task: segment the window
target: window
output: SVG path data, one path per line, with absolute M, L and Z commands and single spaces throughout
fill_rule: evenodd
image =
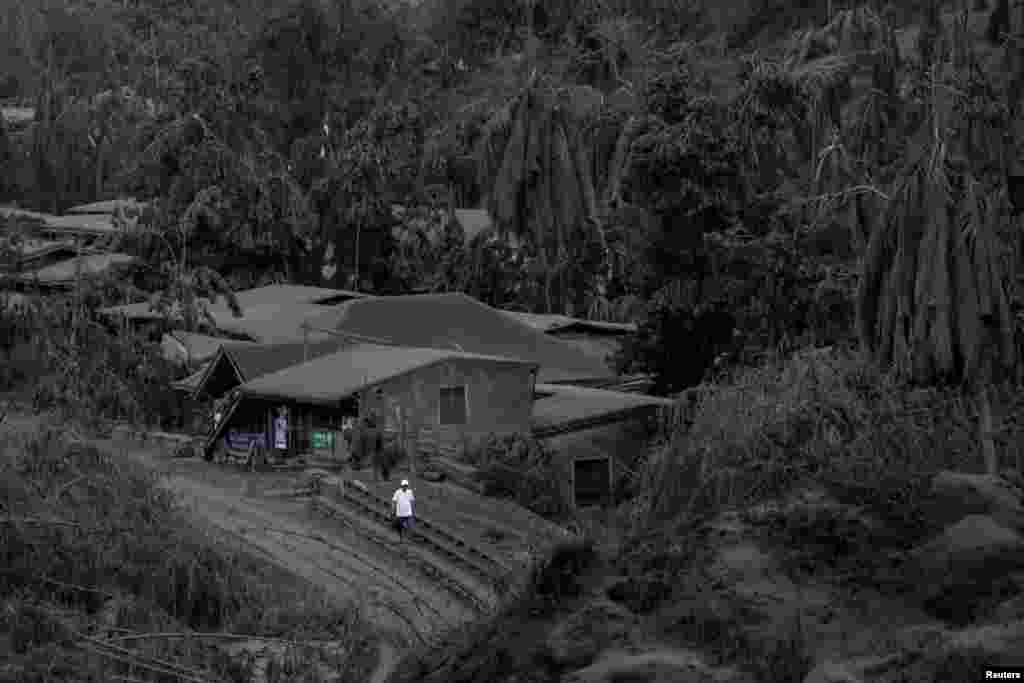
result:
M 465 386 L 459 386 L 455 387 L 442 387 L 440 390 L 440 425 L 458 425 L 465 424 L 467 415 L 466 396 L 466 390 Z

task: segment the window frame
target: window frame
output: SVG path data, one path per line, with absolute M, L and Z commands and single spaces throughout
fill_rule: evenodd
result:
M 470 418 L 468 388 L 467 384 L 454 384 L 452 385 L 442 385 L 439 387 L 438 418 L 438 425 L 441 427 L 456 427 L 468 425 Z M 445 391 L 461 390 L 462 400 L 462 422 L 445 422 Z

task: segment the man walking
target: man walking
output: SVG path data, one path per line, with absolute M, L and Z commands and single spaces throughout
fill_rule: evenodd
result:
M 403 479 L 399 489 L 394 492 L 393 499 L 395 509 L 396 525 L 400 541 L 404 541 L 404 535 L 406 531 L 412 527 L 414 516 L 414 496 L 408 481 Z

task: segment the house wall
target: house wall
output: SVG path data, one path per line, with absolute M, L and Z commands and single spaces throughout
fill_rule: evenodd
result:
M 345 406 L 333 407 L 297 403 L 290 401 L 276 401 L 247 399 L 243 401 L 232 414 L 225 433 L 233 430 L 237 432 L 263 434 L 268 446 L 272 444 L 273 434 L 272 421 L 282 406 L 288 409 L 288 426 L 289 450 L 294 455 L 313 452 L 311 436 L 314 431 L 327 432 L 338 432 L 346 413 Z M 338 456 L 347 453 L 347 447 L 340 438 L 336 438 L 336 448 L 331 450 Z
M 457 359 L 428 367 L 387 381 L 362 393 L 359 413 L 364 416 L 371 408 L 382 421 L 386 431 L 401 437 L 403 420 L 405 424 L 406 448 L 418 441 L 424 449 L 458 450 L 469 445 L 478 444 L 491 434 L 499 435 L 530 432 L 533 379 L 530 367 L 497 364 L 468 359 Z M 439 425 L 440 391 L 441 387 L 466 385 L 466 425 Z
M 638 413 L 637 417 L 626 421 L 592 427 L 541 439 L 542 443 L 556 453 L 559 460 L 568 468 L 576 460 L 609 457 L 613 460 L 613 474 L 617 491 L 623 484 L 623 478 L 639 465 L 639 459 L 643 457 L 649 449 L 654 432 L 654 426 L 650 418 L 642 413 Z

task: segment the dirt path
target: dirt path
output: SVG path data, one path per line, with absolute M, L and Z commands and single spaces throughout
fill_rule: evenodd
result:
M 408 637 L 417 634 L 428 636 L 471 617 L 471 613 L 442 591 L 408 572 L 393 559 L 343 529 L 324 529 L 324 524 L 306 514 L 303 506 L 285 501 L 254 500 L 185 476 L 169 476 L 163 481 L 199 519 L 239 539 L 279 566 L 327 590 L 332 596 L 358 604 L 367 618 L 387 631 L 399 632 Z
M 378 664 L 370 680 L 370 683 L 386 683 L 392 673 L 398 664 L 399 658 L 397 650 L 389 643 L 385 640 L 381 640 L 378 647 Z
M 439 586 L 420 575 L 388 551 L 358 535 L 355 531 L 316 516 L 303 500 L 283 498 L 271 492 L 295 485 L 295 475 L 245 473 L 193 459 L 168 459 L 158 446 L 125 445 L 107 440 L 90 440 L 100 447 L 123 457 L 128 457 L 163 475 L 159 483 L 174 493 L 200 526 L 213 532 L 233 546 L 243 548 L 320 587 L 339 602 L 359 604 L 365 617 L 383 634 L 391 634 L 406 642 L 431 638 L 474 617 L 471 610 Z M 6 432 L 31 433 L 47 421 L 43 416 L 9 415 L 2 428 Z M 382 666 L 398 655 L 390 642 L 382 650 Z

